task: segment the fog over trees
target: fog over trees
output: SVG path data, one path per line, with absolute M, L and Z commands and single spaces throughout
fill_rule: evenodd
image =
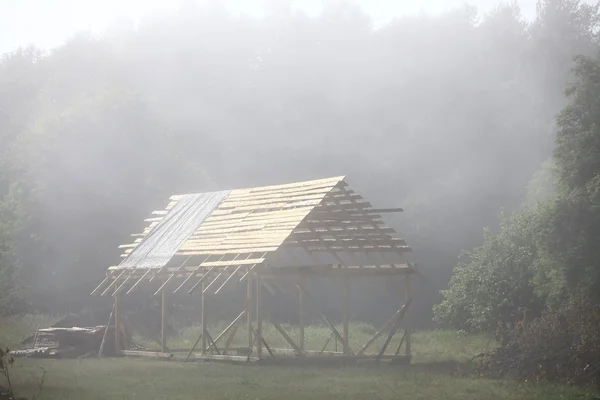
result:
M 521 306 L 539 310 L 584 280 L 600 282 L 596 245 L 597 150 L 597 101 L 599 8 L 576 0 L 539 0 L 535 19 L 527 23 L 515 4 L 501 4 L 480 19 L 474 7 L 466 6 L 438 16 L 406 16 L 375 30 L 367 13 L 351 3 L 334 2 L 318 17 L 308 17 L 277 0 L 264 19 L 233 16 L 219 6 L 182 2 L 177 12 L 145 16 L 137 27 L 124 22 L 115 25 L 100 38 L 80 33 L 49 53 L 26 47 L 3 55 L 0 61 L 0 313 L 36 310 L 57 312 L 74 311 L 94 304 L 89 295 L 110 264 L 119 261 L 117 245 L 128 242 L 128 234 L 139 230 L 148 213 L 165 205 L 170 194 L 282 183 L 341 175 L 376 207 L 403 207 L 405 212 L 386 219 L 414 249 L 412 257 L 423 273 L 411 317 L 420 326 L 431 326 L 433 304 L 438 321 L 472 329 L 484 329 L 501 313 L 508 322 Z M 399 304 L 389 304 L 389 294 L 398 288 L 392 281 L 376 292 L 356 293 L 361 304 L 353 318 L 366 321 L 386 315 Z M 464 303 L 473 297 L 472 282 L 494 282 L 495 273 L 507 275 L 498 291 L 468 308 Z M 594 195 L 586 214 L 576 214 L 583 227 L 573 225 L 573 202 Z M 483 245 L 471 259 L 464 260 L 443 297 L 461 252 Z M 578 133 L 580 115 L 588 116 L 586 135 Z M 575 83 L 575 97 L 565 97 L 565 89 Z M 590 56 L 575 63 L 574 56 Z M 578 162 L 584 149 L 588 158 Z M 510 304 L 497 304 L 508 297 Z

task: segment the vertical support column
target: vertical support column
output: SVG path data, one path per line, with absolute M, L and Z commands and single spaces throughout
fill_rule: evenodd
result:
M 305 351 L 305 320 L 306 316 L 305 311 L 305 296 L 302 290 L 299 289 L 299 330 L 298 345 L 301 351 Z M 304 288 L 306 279 L 305 276 L 300 276 L 300 287 Z
M 252 304 L 253 306 L 252 297 L 252 274 L 248 274 L 247 281 L 247 302 L 246 300 L 247 306 L 246 305 L 247 313 L 247 323 L 248 345 L 248 358 L 251 355 L 253 347 L 252 319 Z
M 349 278 L 345 273 L 343 279 L 344 286 L 343 289 L 343 315 L 343 341 L 344 339 L 343 347 L 343 351 L 344 355 L 350 355 L 349 336 L 349 321 L 350 317 L 349 306 Z
M 206 301 L 204 290 L 205 284 L 203 280 L 201 287 L 201 318 L 202 340 L 202 355 L 206 355 L 207 341 L 207 337 L 206 333 L 207 327 L 207 318 L 205 304 L 205 299 Z
M 163 290 L 161 294 L 161 350 L 163 353 L 167 352 L 167 347 L 166 324 L 166 288 L 163 288 Z
M 115 336 L 114 341 L 115 339 L 115 355 L 121 354 L 120 337 L 119 325 L 120 321 L 120 293 L 116 292 L 114 296 L 115 300 L 114 309 L 114 318 Z M 115 291 L 118 286 L 115 279 Z
M 406 334 L 405 339 L 405 355 L 409 357 L 413 356 L 412 355 L 411 344 L 411 330 L 408 322 L 405 316 L 406 329 L 405 330 Z M 405 278 L 405 305 L 412 296 L 411 290 L 411 286 L 410 275 L 406 273 Z
M 262 341 L 262 298 L 261 294 L 262 290 L 261 286 L 262 284 L 260 275 L 257 271 L 256 276 L 256 312 L 257 328 L 256 332 L 257 338 L 256 337 L 257 353 L 257 358 L 262 359 L 263 342 Z

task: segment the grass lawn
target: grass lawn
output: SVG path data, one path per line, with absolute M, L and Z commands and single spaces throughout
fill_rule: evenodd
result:
M 330 368 L 300 367 L 249 366 L 212 363 L 184 363 L 177 361 L 150 360 L 129 358 L 113 359 L 52 360 L 18 359 L 12 371 L 13 383 L 17 394 L 30 396 L 36 392 L 36 380 L 40 375 L 40 366 L 47 372 L 41 400 L 46 399 L 261 399 L 395 399 L 428 400 L 437 399 L 484 400 L 501 399 L 506 400 L 551 399 L 592 399 L 599 394 L 590 390 L 547 384 L 520 384 L 516 382 L 466 378 L 460 378 L 447 373 L 437 373 L 429 366 L 442 361 L 463 361 L 486 348 L 489 342 L 486 338 L 463 336 L 451 331 L 431 331 L 414 334 L 413 345 L 416 366 L 408 368 L 386 366 Z M 27 326 L 45 322 L 43 316 L 0 320 L 0 342 L 13 345 L 30 333 L 22 330 Z M 321 348 L 329 333 L 322 328 L 315 327 L 307 331 L 307 342 Z M 188 334 L 184 330 L 174 343 L 184 346 L 195 336 L 195 330 L 191 328 Z M 362 335 L 368 336 L 372 328 L 358 325 L 354 328 L 356 342 L 362 341 Z M 279 347 L 278 337 L 268 333 L 267 337 Z M 294 331 L 288 327 L 291 336 Z
M 459 378 L 408 369 L 387 366 L 363 368 L 315 368 L 250 366 L 209 363 L 202 364 L 140 359 L 32 360 L 18 360 L 13 372 L 15 389 L 18 394 L 29 395 L 35 393 L 35 376 L 39 374 L 38 366 L 42 366 L 47 373 L 42 399 L 206 399 L 395 399 L 429 400 L 436 399 L 476 400 L 511 399 L 591 399 L 592 392 L 551 385 L 520 385 L 514 382 Z

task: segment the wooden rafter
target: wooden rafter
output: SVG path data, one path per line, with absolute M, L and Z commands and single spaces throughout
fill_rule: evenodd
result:
M 411 250 L 404 240 L 393 237 L 395 230 L 383 224 L 382 213 L 403 211 L 399 208 L 375 209 L 361 196 L 347 187 L 343 176 L 312 181 L 236 190 L 231 191 L 209 214 L 175 254 L 174 259 L 181 256 L 186 260 L 177 266 L 167 265 L 160 268 L 124 270 L 118 266 L 109 268 L 109 272 L 104 280 L 92 293 L 109 293 L 112 281 L 119 279 L 119 285 L 115 290 L 130 293 L 145 280 L 151 281 L 161 276 L 162 284 L 156 292 L 157 295 L 175 280 L 173 293 L 178 292 L 192 280 L 197 279 L 188 293 L 192 293 L 203 282 L 208 282 L 203 290 L 211 289 L 218 293 L 237 276 L 243 280 L 259 265 L 267 280 L 281 273 L 268 265 L 272 255 L 280 248 L 300 248 L 308 253 L 319 270 L 311 269 L 307 273 L 328 276 L 336 273 L 331 265 L 323 265 L 311 254 L 323 252 L 330 253 L 341 266 L 348 263 L 339 255 L 348 254 L 351 260 L 350 276 L 368 276 L 378 274 L 371 267 L 379 268 L 383 274 L 401 274 L 414 272 L 411 266 L 406 264 L 395 265 L 385 257 L 386 253 L 402 254 Z M 153 229 L 157 227 L 183 197 L 179 195 L 173 195 L 165 209 L 153 211 L 147 221 L 148 225 L 141 233 L 133 234 L 133 243 L 121 245 L 123 259 L 127 258 Z M 364 260 L 358 258 L 357 254 L 377 254 L 384 260 L 375 260 L 374 265 L 364 265 Z M 290 269 L 284 273 L 293 274 L 294 270 Z M 127 291 L 126 284 L 131 286 Z

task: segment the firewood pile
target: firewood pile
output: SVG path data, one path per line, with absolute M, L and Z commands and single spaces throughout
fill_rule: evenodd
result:
M 525 381 L 555 381 L 571 384 L 600 386 L 600 306 L 584 301 L 573 301 L 557 311 L 545 315 L 533 321 L 526 327 L 521 326 L 511 331 L 504 345 L 493 352 L 482 356 L 477 363 L 477 369 L 480 374 L 492 377 L 507 377 Z

